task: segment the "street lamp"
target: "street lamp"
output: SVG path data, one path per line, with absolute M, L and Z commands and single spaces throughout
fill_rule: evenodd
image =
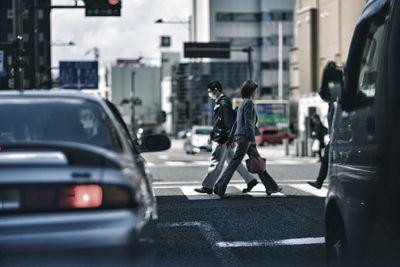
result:
M 189 41 L 190 43 L 192 39 L 192 27 L 191 23 L 192 23 L 191 19 L 192 19 L 190 15 L 188 20 L 165 20 L 161 18 L 157 19 L 154 23 L 159 24 L 180 24 L 187 25 L 188 29 Z M 191 106 L 192 100 L 192 89 L 190 83 L 189 84 L 188 92 L 189 98 L 188 105 L 189 113 L 188 115 L 189 123 L 190 127 L 192 124 L 192 104 Z M 189 61 L 189 71 L 191 75 L 191 64 Z
M 76 44 L 75 42 L 71 41 L 67 42 L 58 42 L 50 43 L 51 46 L 75 46 Z
M 157 19 L 154 23 L 159 24 L 183 24 L 188 26 L 189 41 L 191 41 L 192 37 L 191 39 L 191 18 L 190 16 L 188 20 L 165 20 L 161 18 Z

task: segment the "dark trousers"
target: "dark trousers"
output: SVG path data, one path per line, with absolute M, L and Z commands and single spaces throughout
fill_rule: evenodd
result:
M 317 180 L 318 183 L 323 184 L 323 183 L 327 176 L 329 164 L 329 153 L 330 143 L 328 143 L 325 148 L 324 153 L 324 154 L 321 160 L 321 164 Z
M 250 146 L 250 142 L 238 142 L 236 150 L 234 155 L 224 172 L 215 185 L 214 188 L 218 193 L 223 194 L 225 193 L 227 186 L 233 175 L 235 171 L 241 163 L 246 154 L 251 155 L 258 152 L 255 146 L 251 145 Z M 277 184 L 267 171 L 257 174 L 262 182 L 267 190 L 272 191 L 278 190 L 278 186 Z

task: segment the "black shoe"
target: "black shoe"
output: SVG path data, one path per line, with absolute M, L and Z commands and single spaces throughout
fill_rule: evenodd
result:
M 226 198 L 226 197 L 224 193 L 221 193 L 214 188 L 213 193 L 214 191 L 214 194 L 218 195 L 222 200 L 222 198 Z
M 204 187 L 200 187 L 202 188 L 196 188 L 193 190 L 199 193 L 203 193 L 210 194 L 214 193 L 212 191 L 212 189 Z
M 278 193 L 282 191 L 282 188 L 278 188 L 277 190 L 266 190 L 266 194 L 269 196 L 274 193 Z
M 247 184 L 247 188 L 243 189 L 242 192 L 242 193 L 246 193 L 251 191 L 254 187 L 255 186 L 258 184 L 257 180 L 253 179 L 255 180 L 253 180 Z
M 322 185 L 323 184 L 316 181 L 314 182 L 307 182 L 308 184 L 318 189 L 321 189 Z

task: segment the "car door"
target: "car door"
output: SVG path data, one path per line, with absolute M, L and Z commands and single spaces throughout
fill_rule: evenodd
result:
M 378 90 L 384 90 L 379 86 L 384 74 L 382 66 L 384 62 L 384 57 L 388 7 L 382 5 L 375 8 L 371 6 L 369 12 L 367 11 L 358 26 L 354 35 L 345 73 L 345 92 L 342 103 L 339 107 L 335 119 L 336 127 L 335 140 L 333 146 L 336 169 L 347 208 L 347 215 L 353 223 L 362 220 L 370 204 L 370 193 L 376 186 L 377 143 L 375 133 L 375 123 L 377 119 L 375 111 L 375 95 Z M 360 228 L 352 232 L 361 231 Z

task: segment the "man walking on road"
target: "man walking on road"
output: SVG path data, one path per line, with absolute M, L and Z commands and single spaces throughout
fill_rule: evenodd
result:
M 202 182 L 202 187 L 194 189 L 197 193 L 203 193 L 212 194 L 213 192 L 214 185 L 218 179 L 222 172 L 224 163 L 225 161 L 229 162 L 233 158 L 234 150 L 231 146 L 226 145 L 232 127 L 235 121 L 236 117 L 235 111 L 233 110 L 231 100 L 222 93 L 222 87 L 219 81 L 212 81 L 207 85 L 209 97 L 215 101 L 213 116 L 214 123 L 213 128 L 207 143 L 212 144 L 211 163 L 209 166 L 208 171 Z M 259 182 L 249 173 L 244 165 L 240 164 L 237 170 L 247 184 L 247 188 L 243 189 L 243 193 L 249 192 Z

